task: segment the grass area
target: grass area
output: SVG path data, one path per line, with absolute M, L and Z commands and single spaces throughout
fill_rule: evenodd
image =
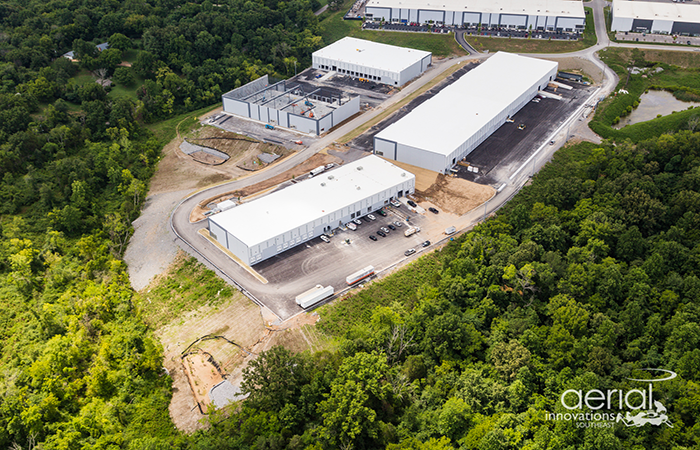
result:
M 176 317 L 205 305 L 214 306 L 228 301 L 234 296 L 234 289 L 199 262 L 194 258 L 181 253 L 169 270 L 152 283 L 146 293 L 139 294 L 136 300 L 146 322 L 154 328 L 158 328 L 170 322 Z
M 670 91 L 680 100 L 692 100 L 697 101 L 700 97 L 700 56 L 692 53 L 685 55 L 675 55 L 680 52 L 654 50 L 644 51 L 639 49 L 615 48 L 607 48 L 599 53 L 602 60 L 620 76 L 620 82 L 617 88 L 627 90 L 630 94 L 612 96 L 601 103 L 594 118 L 590 123 L 590 128 L 604 138 L 620 140 L 630 139 L 634 142 L 652 138 L 665 133 L 688 129 L 688 122 L 692 117 L 700 115 L 700 111 L 693 109 L 679 112 L 645 122 L 627 126 L 619 130 L 612 128 L 621 118 L 631 113 L 638 105 L 642 94 L 649 89 L 660 89 Z M 650 70 L 643 74 L 628 74 L 628 67 L 634 66 L 644 68 L 662 68 L 661 73 Z M 678 66 L 683 63 L 686 67 Z
M 329 13 L 324 13 L 321 23 L 322 27 L 322 36 L 325 44 L 327 45 L 347 36 L 388 44 L 412 48 L 432 52 L 433 56 L 442 57 L 453 55 L 464 55 L 465 53 L 456 42 L 452 34 L 409 33 L 367 30 L 361 30 L 362 21 L 352 20 L 343 20 L 343 16 L 351 5 L 353 1 L 346 1 L 341 10 Z
M 465 36 L 466 41 L 470 44 L 478 51 L 483 51 L 487 50 L 491 52 L 504 51 L 519 53 L 566 53 L 581 50 L 592 46 L 596 44 L 597 40 L 595 33 L 595 27 L 592 9 L 586 6 L 586 25 L 584 31 L 584 39 L 577 41 L 570 41 L 509 38 L 474 36 Z
M 177 129 L 179 128 L 181 132 L 190 130 L 199 125 L 198 119 L 199 117 L 220 106 L 220 104 L 215 104 L 217 105 L 208 106 L 195 111 L 181 114 L 159 122 L 145 126 L 164 144 L 168 143 L 177 136 Z
M 461 64 L 455 64 L 454 66 L 446 70 L 441 74 L 418 90 L 400 101 L 396 103 L 371 120 L 340 138 L 337 142 L 346 143 L 367 131 L 370 128 L 383 120 L 408 103 L 416 97 L 422 94 L 433 87 L 464 65 Z

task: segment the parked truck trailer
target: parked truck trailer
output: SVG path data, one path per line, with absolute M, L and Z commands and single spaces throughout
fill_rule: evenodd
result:
M 348 285 L 354 284 L 374 274 L 374 267 L 370 265 L 359 271 L 352 274 L 345 279 Z
M 334 294 L 334 289 L 331 285 L 324 288 L 322 285 L 316 285 L 315 287 L 297 296 L 296 297 L 296 303 L 305 310 L 312 306 L 330 297 Z

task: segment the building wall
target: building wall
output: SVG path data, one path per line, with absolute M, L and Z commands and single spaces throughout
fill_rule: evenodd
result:
M 230 113 L 240 115 L 246 117 L 250 117 L 249 108 L 249 103 L 245 102 L 239 100 L 223 97 L 223 110 Z
M 337 228 L 353 219 L 358 218 L 387 205 L 391 199 L 399 198 L 399 193 L 403 196 L 413 193 L 415 189 L 415 177 L 391 187 L 380 193 L 343 206 L 338 209 L 299 227 L 291 229 L 271 239 L 248 246 L 242 242 L 232 234 L 226 231 L 215 222 L 215 216 L 208 219 L 208 227 L 212 235 L 218 242 L 246 264 L 253 265 L 330 231 Z
M 669 20 L 655 20 L 654 19 L 651 32 L 655 33 L 668 34 L 672 33 L 674 22 Z
M 700 35 L 700 23 L 684 22 L 674 22 L 672 26 L 671 33 L 681 35 L 691 35 L 696 36 Z
M 613 12 L 613 16 L 611 24 L 611 31 L 632 31 L 632 26 L 634 19 L 632 18 L 615 16 Z
M 494 14 L 475 12 L 453 11 L 434 10 L 429 8 L 413 9 L 403 9 L 368 6 L 365 13 L 376 21 L 383 19 L 389 22 L 410 22 L 427 23 L 431 21 L 448 25 L 461 25 L 467 23 L 472 25 L 479 24 L 491 26 L 517 27 L 538 29 L 536 28 L 553 30 L 558 29 L 573 31 L 577 29 L 577 24 L 582 29 L 585 25 L 585 16 L 573 18 L 541 15 L 513 14 Z

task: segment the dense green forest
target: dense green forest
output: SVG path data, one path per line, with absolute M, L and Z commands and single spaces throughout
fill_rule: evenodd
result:
M 9 1 L 0 2 L 0 381 L 0 446 L 4 448 L 83 449 L 546 449 L 690 449 L 700 445 L 700 134 L 690 131 L 687 121 L 675 128 L 653 128 L 631 141 L 582 144 L 564 149 L 496 217 L 403 270 L 321 310 L 320 330 L 335 339 L 337 350 L 295 355 L 279 347 L 262 355 L 247 369 L 243 387 L 251 395 L 242 405 L 213 415 L 211 428 L 189 436 L 176 432 L 168 415 L 172 381 L 162 368 L 162 348 L 142 320 L 121 258 L 163 146 L 142 125 L 217 101 L 220 93 L 264 73 L 287 73 L 295 60 L 306 61 L 320 42 L 314 1 L 266 2 L 99 1 Z M 669 426 L 578 428 L 573 421 L 547 420 L 546 413 L 564 412 L 558 398 L 566 389 L 630 390 L 644 367 L 673 370 L 679 377 L 654 385 L 654 395 L 668 410 Z M 79 72 L 102 71 L 134 89 L 134 97 L 117 97 L 97 83 L 78 83 Z M 73 49 L 81 61 L 74 64 L 59 55 Z M 112 49 L 98 53 L 93 44 L 109 41 Z M 116 67 L 124 59 L 134 59 L 131 67 Z

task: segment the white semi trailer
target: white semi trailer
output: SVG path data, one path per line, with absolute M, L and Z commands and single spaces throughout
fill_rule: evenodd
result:
M 316 285 L 315 287 L 301 294 L 296 297 L 296 302 L 301 308 L 306 309 L 333 295 L 334 293 L 334 289 L 331 285 L 324 288 L 322 285 Z

